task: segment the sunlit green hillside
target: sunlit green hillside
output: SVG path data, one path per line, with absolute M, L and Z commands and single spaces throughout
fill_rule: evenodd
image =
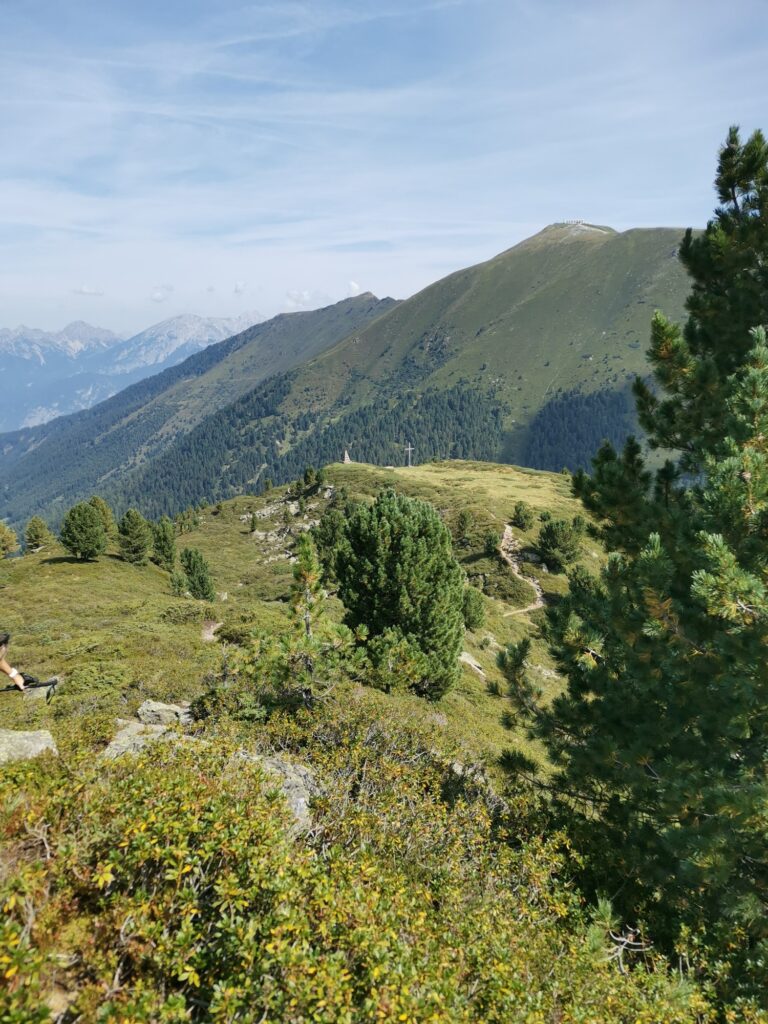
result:
M 21 727 L 47 723 L 64 743 L 74 722 L 91 715 L 98 734 L 110 735 L 115 714 L 129 714 L 147 697 L 164 700 L 191 699 L 203 691 L 221 664 L 222 645 L 209 639 L 216 624 L 247 620 L 269 630 L 287 627 L 287 600 L 292 568 L 289 560 L 298 533 L 320 517 L 331 493 L 325 487 L 308 499 L 304 513 L 282 487 L 263 497 L 235 499 L 199 512 L 199 527 L 177 538 L 178 545 L 200 548 L 210 565 L 218 597 L 209 605 L 171 595 L 168 574 L 152 564 L 138 568 L 121 561 L 115 549 L 93 562 L 76 562 L 60 548 L 0 562 L 4 627 L 13 632 L 13 658 L 22 668 L 44 679 L 56 673 L 65 679 L 59 695 L 49 706 L 37 698 L 4 694 L 4 721 Z M 459 686 L 434 708 L 406 695 L 390 698 L 410 706 L 417 715 L 435 716 L 450 737 L 478 753 L 497 756 L 512 739 L 501 723 L 508 702 L 489 693 L 489 685 L 503 683 L 495 663 L 498 648 L 531 632 L 541 611 L 515 614 L 535 600 L 535 590 L 499 559 L 489 557 L 482 548 L 487 531 L 504 532 L 516 501 L 523 499 L 537 510 L 570 517 L 580 510 L 570 493 L 568 477 L 505 466 L 458 462 L 429 464 L 391 471 L 358 464 L 330 466 L 327 473 L 329 487 L 346 488 L 351 498 L 368 499 L 385 486 L 433 502 L 450 527 L 464 508 L 470 512 L 473 524 L 468 546 L 456 552 L 471 581 L 486 591 L 486 625 L 465 635 L 466 658 Z M 565 588 L 565 577 L 530 564 L 525 567 L 553 600 Z M 556 684 L 544 645 L 536 641 L 533 669 L 546 691 Z M 584 563 L 595 567 L 599 557 L 593 541 L 585 543 Z M 538 522 L 527 532 L 513 530 L 523 546 L 536 538 Z M 250 530 L 252 513 L 259 515 L 256 533 Z

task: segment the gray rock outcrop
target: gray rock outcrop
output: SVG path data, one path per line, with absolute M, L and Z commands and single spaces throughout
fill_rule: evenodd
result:
M 264 772 L 266 787 L 277 789 L 283 796 L 295 823 L 291 831 L 296 834 L 307 830 L 312 824 L 311 801 L 323 791 L 312 768 L 291 762 L 281 757 L 258 754 L 239 749 L 233 756 L 230 764 L 234 767 L 239 761 L 257 765 Z M 114 738 L 100 755 L 103 759 L 112 760 L 121 756 L 138 754 L 150 744 L 160 742 L 207 745 L 205 740 L 182 734 L 171 728 L 171 724 L 179 724 L 180 718 L 169 718 L 170 724 L 146 721 L 157 709 L 175 708 L 179 711 L 187 711 L 182 707 L 148 701 L 139 708 L 139 714 L 145 714 L 142 721 L 117 719 L 119 729 Z M 153 705 L 149 710 L 145 705 Z
M 0 764 L 14 761 L 32 759 L 47 751 L 59 755 L 54 739 L 48 730 L 20 731 L 0 729 Z
M 151 700 L 145 700 L 138 709 L 137 716 L 141 722 L 147 725 L 162 725 L 167 726 L 179 724 L 184 725 L 190 724 L 193 720 L 188 705 L 168 704 Z
M 101 754 L 102 758 L 110 760 L 126 754 L 136 754 L 143 750 L 148 744 L 164 737 L 168 731 L 168 726 L 157 724 L 147 724 L 137 721 L 118 720 L 119 730 L 113 739 Z
M 264 771 L 265 775 L 274 779 L 275 785 L 282 793 L 294 819 L 296 831 L 304 831 L 310 827 L 312 822 L 310 807 L 312 799 L 320 794 L 321 789 L 314 771 L 306 766 L 290 762 L 280 757 L 261 755 L 245 751 L 237 751 L 236 758 L 256 765 Z

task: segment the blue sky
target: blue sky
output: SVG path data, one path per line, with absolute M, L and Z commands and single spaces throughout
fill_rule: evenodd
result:
M 255 308 L 265 314 L 326 304 L 363 289 L 403 298 L 453 270 L 490 257 L 555 220 L 578 218 L 615 227 L 704 224 L 715 202 L 711 186 L 717 149 L 730 123 L 768 130 L 768 4 L 763 0 L 664 0 L 269 0 L 265 2 L 0 0 L 0 326 L 31 325 L 54 329 L 77 317 L 126 333 L 182 311 L 227 316 Z

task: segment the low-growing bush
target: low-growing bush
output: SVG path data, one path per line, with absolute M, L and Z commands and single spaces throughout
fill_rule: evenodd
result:
M 535 521 L 535 513 L 532 507 L 524 501 L 518 501 L 514 507 L 512 518 L 512 524 L 522 530 L 527 530 L 531 529 Z
M 315 827 L 306 837 L 293 837 L 292 820 L 274 784 L 220 739 L 203 746 L 160 744 L 144 756 L 73 770 L 55 762 L 5 766 L 0 774 L 0 814 L 5 862 L 15 865 L 1 880 L 0 962 L 5 977 L 4 1019 L 15 1024 L 54 1020 L 47 1007 L 55 993 L 70 993 L 69 1019 L 144 1022 L 314 1021 L 335 1024 L 369 1021 L 507 1024 L 512 1021 L 704 1022 L 712 1018 L 703 995 L 651 958 L 622 974 L 609 958 L 610 939 L 581 906 L 567 879 L 565 848 L 523 790 L 510 794 L 506 806 L 493 799 L 481 777 L 434 751 L 435 736 L 394 718 L 385 725 L 378 718 L 378 704 L 355 699 L 310 715 L 277 716 L 266 726 L 262 742 L 299 753 L 317 772 L 325 793 L 314 804 Z

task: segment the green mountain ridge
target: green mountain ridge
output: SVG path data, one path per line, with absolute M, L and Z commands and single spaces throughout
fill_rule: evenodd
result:
M 645 348 L 654 307 L 680 319 L 689 283 L 676 255 L 681 229 L 649 228 L 617 232 L 607 227 L 575 222 L 556 224 L 483 263 L 449 275 L 410 298 L 357 323 L 316 352 L 297 357 L 292 368 L 255 384 L 243 374 L 236 349 L 192 386 L 178 378 L 149 404 L 136 406 L 116 434 L 130 439 L 130 451 L 109 465 L 89 446 L 75 471 L 59 440 L 57 477 L 63 469 L 67 489 L 40 479 L 55 447 L 46 436 L 35 454 L 18 456 L 19 441 L 11 445 L 1 513 L 16 521 L 33 512 L 53 513 L 66 500 L 102 489 L 120 509 L 132 503 L 150 514 L 177 511 L 191 502 L 258 490 L 266 477 L 280 483 L 297 476 L 305 465 L 337 461 L 348 446 L 355 460 L 385 464 L 399 462 L 404 442 L 415 443 L 419 461 L 438 456 L 502 461 L 556 468 L 588 459 L 605 435 L 618 443 L 632 428 L 632 412 L 626 396 L 633 377 L 646 374 Z M 174 402 L 174 387 L 183 393 L 171 417 L 160 411 Z
M 172 368 L 136 384 L 91 409 L 35 427 L 0 436 L 0 460 L 4 481 L 2 514 L 18 520 L 37 507 L 57 519 L 70 500 L 105 486 L 106 482 L 158 455 L 180 435 L 188 432 L 213 411 L 226 406 L 265 379 L 311 357 L 396 304 L 392 299 L 379 300 L 369 292 L 318 310 L 280 315 L 208 348 Z
M 644 349 L 653 308 L 659 307 L 675 318 L 681 315 L 689 283 L 675 255 L 681 234 L 677 229 L 638 229 L 622 233 L 585 224 L 554 225 L 483 264 L 449 275 L 291 373 L 268 382 L 209 419 L 114 491 L 116 504 L 138 504 L 153 515 L 175 511 L 199 497 L 212 500 L 256 489 L 265 478 L 282 483 L 300 474 L 305 465 L 337 461 L 348 447 L 356 461 L 384 464 L 402 462 L 402 445 L 414 442 L 420 462 L 435 457 L 535 464 L 538 456 L 551 470 L 570 462 L 575 439 L 582 459 L 590 458 L 604 436 L 620 444 L 635 422 L 628 396 L 630 380 L 646 372 Z M 551 434 L 556 443 L 537 452 L 536 446 Z

